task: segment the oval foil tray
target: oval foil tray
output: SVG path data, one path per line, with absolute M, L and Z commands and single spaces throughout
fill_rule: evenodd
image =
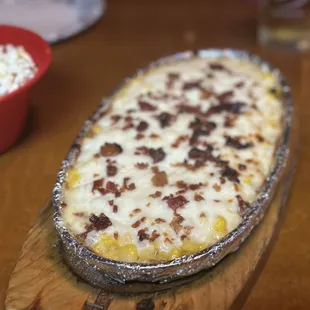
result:
M 275 193 L 277 186 L 281 179 L 288 160 L 291 131 L 293 107 L 290 89 L 280 71 L 262 59 L 245 51 L 226 49 L 207 49 L 195 51 L 189 51 L 162 58 L 139 70 L 133 77 L 129 78 L 109 96 L 104 99 L 94 114 L 87 120 L 62 164 L 53 192 L 54 222 L 59 239 L 63 258 L 76 274 L 93 285 L 101 287 L 134 281 L 163 283 L 177 280 L 195 274 L 204 269 L 208 269 L 216 264 L 229 254 L 237 250 L 242 243 L 250 234 L 253 229 L 262 219 Z M 108 107 L 112 97 L 119 91 L 132 79 L 152 68 L 165 64 L 192 58 L 194 57 L 209 58 L 225 57 L 250 61 L 260 66 L 263 72 L 272 72 L 280 83 L 282 92 L 284 116 L 283 121 L 283 131 L 275 155 L 275 164 L 273 169 L 266 181 L 262 190 L 255 201 L 251 204 L 240 225 L 234 230 L 211 246 L 197 253 L 175 259 L 169 262 L 146 264 L 119 262 L 100 257 L 82 245 L 70 234 L 65 226 L 61 216 L 62 187 L 66 172 L 77 151 L 76 146 L 85 135 L 89 128 Z

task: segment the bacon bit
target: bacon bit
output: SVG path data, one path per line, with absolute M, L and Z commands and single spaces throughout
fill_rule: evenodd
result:
M 107 175 L 110 176 L 114 176 L 116 175 L 118 170 L 116 166 L 110 165 L 108 165 L 107 168 Z
M 135 189 L 136 187 L 134 183 L 129 184 L 129 185 L 127 184 L 130 179 L 129 177 L 125 177 L 123 180 L 123 185 L 121 189 L 122 192 L 126 191 L 124 190 L 129 190 L 131 191 Z
M 106 189 L 102 188 L 99 188 L 98 191 L 99 191 L 101 195 L 107 195 L 105 194 L 109 193 Z
M 212 200 L 217 203 L 221 202 L 219 201 L 221 200 L 214 200 L 216 199 Z
M 221 177 L 220 179 L 220 183 L 223 184 L 227 183 L 226 182 L 226 180 L 225 179 Z
M 167 175 L 165 171 L 159 171 L 153 176 L 151 180 L 154 186 L 159 187 L 163 187 L 168 184 L 168 180 Z
M 181 181 L 177 181 L 176 184 L 177 188 L 181 188 L 179 189 L 183 188 L 187 188 L 187 185 L 184 181 L 180 180 Z
M 166 112 L 162 112 L 157 118 L 159 121 L 161 128 L 164 128 L 169 126 L 170 125 L 173 118 L 174 117 L 170 114 Z
M 245 213 L 245 211 L 249 206 L 249 204 L 243 200 L 243 198 L 239 195 L 236 196 L 237 199 L 239 208 L 241 215 Z
M 129 190 L 131 191 L 136 189 L 136 187 L 134 183 L 130 183 L 132 184 L 129 184 L 128 189 Z
M 168 78 L 171 79 L 175 80 L 179 79 L 180 75 L 178 72 L 169 72 L 168 74 Z
M 126 122 L 132 122 L 133 118 L 130 116 L 126 116 L 125 119 Z
M 153 159 L 153 163 L 156 163 L 162 161 L 165 157 L 166 154 L 165 153 L 162 148 L 155 149 L 151 148 L 150 150 L 149 148 L 149 154 L 152 158 Z
M 135 154 L 138 155 L 149 155 L 149 149 L 147 147 L 141 146 L 142 147 L 137 147 L 136 150 Z
M 180 190 L 176 192 L 176 195 L 182 194 L 186 193 L 187 189 L 182 189 L 184 190 Z
M 113 206 L 114 204 L 114 200 L 109 200 L 108 202 L 110 206 Z
M 132 225 L 131 224 L 132 228 L 136 228 L 140 226 L 141 222 L 142 221 L 138 220 L 133 224 Z
M 106 190 L 110 192 L 115 193 L 117 190 L 117 185 L 114 183 L 110 181 L 108 181 L 106 185 Z
M 198 202 L 202 200 L 205 200 L 203 196 L 197 193 L 195 193 L 194 198 L 194 200 Z
M 112 114 L 111 119 L 113 122 L 113 124 L 111 125 L 115 125 L 121 118 L 121 116 L 119 115 L 113 115 Z
M 136 109 L 129 109 L 125 111 L 127 112 L 125 113 L 129 113 L 128 114 L 136 112 Z
M 247 166 L 243 164 L 239 164 L 238 166 L 239 170 L 243 171 L 247 169 Z
M 203 212 L 200 213 L 200 218 L 205 218 L 206 216 L 207 215 Z
M 189 238 L 185 235 L 182 235 L 181 238 L 182 241 L 186 239 L 187 239 Z
M 145 131 L 148 127 L 149 126 L 147 122 L 143 121 L 141 121 L 137 127 L 137 131 Z
M 121 146 L 115 143 L 105 143 L 105 145 L 103 146 L 101 146 L 101 148 L 100 152 L 102 156 L 106 157 L 115 156 L 119 154 L 123 151 Z
M 186 141 L 188 139 L 188 135 L 182 135 L 180 136 L 179 136 L 171 146 L 174 148 L 178 148 L 181 143 Z
M 201 90 L 200 99 L 206 99 L 210 98 L 213 94 L 214 93 L 210 90 L 202 88 Z
M 80 217 L 84 216 L 84 212 L 77 212 L 73 213 L 73 215 Z
M 135 138 L 136 140 L 140 140 L 144 138 L 146 136 L 142 135 L 144 134 L 138 133 Z
M 186 91 L 188 90 L 200 88 L 201 84 L 201 81 L 199 80 L 195 81 L 193 81 L 185 82 L 183 85 L 182 89 Z
M 116 213 L 118 212 L 118 207 L 119 206 L 115 205 L 113 207 L 113 212 Z
M 199 105 L 195 106 L 185 105 L 187 104 L 182 104 L 180 105 L 179 106 L 179 113 L 183 113 L 198 114 L 198 115 L 202 113 L 201 110 L 201 106 Z
M 137 168 L 141 170 L 147 169 L 149 165 L 146 163 L 138 163 L 134 166 Z
M 104 179 L 102 178 L 97 180 L 96 179 L 93 183 L 92 192 L 93 194 L 95 190 L 98 190 L 103 187 L 104 183 Z
M 223 65 L 219 63 L 215 62 L 211 63 L 210 62 L 209 66 L 211 70 L 218 71 L 227 71 L 227 68 Z
M 190 124 L 190 128 L 194 128 L 195 129 L 190 140 L 190 145 L 195 145 L 193 144 L 197 143 L 199 136 L 207 136 L 216 128 L 216 124 L 213 122 L 206 122 L 202 123 L 197 117 L 196 120 Z
M 63 209 L 67 208 L 67 204 L 63 202 L 61 204 L 61 208 Z
M 104 230 L 110 226 L 112 225 L 112 223 L 108 217 L 103 213 L 102 213 L 98 216 L 94 215 L 96 214 L 91 214 L 90 218 L 89 216 L 89 220 L 91 223 L 91 228 L 97 230 Z
M 160 218 L 156 218 L 155 221 L 156 224 L 158 224 L 166 222 L 164 219 Z
M 236 117 L 231 115 L 229 115 L 225 117 L 224 126 L 224 127 L 229 128 L 230 128 L 234 127 L 235 123 Z
M 232 91 L 227 91 L 217 96 L 218 100 L 222 102 L 226 102 L 230 100 L 233 95 L 234 92 L 231 90 Z
M 121 196 L 121 194 L 118 190 L 117 192 L 116 190 L 115 195 L 116 198 Z
M 113 235 L 115 240 L 118 240 L 119 236 L 118 232 L 114 232 L 114 234 Z
M 189 185 L 189 189 L 192 190 L 196 190 L 202 187 L 204 185 L 201 183 L 197 184 L 193 184 Z
M 171 208 L 175 213 L 178 208 L 183 208 L 186 203 L 187 205 L 188 201 L 184 196 L 180 195 L 179 195 L 175 197 L 171 197 L 167 199 L 167 203 L 169 208 Z
M 222 171 L 222 177 L 224 177 L 228 178 L 228 180 L 232 182 L 236 182 L 238 183 L 240 182 L 238 178 L 239 174 L 235 169 L 231 168 L 228 166 L 226 166 Z
M 150 202 L 145 205 L 148 207 L 149 207 L 151 203 Z
M 149 197 L 153 198 L 157 198 L 161 196 L 162 194 L 162 192 L 158 191 L 157 190 L 154 194 L 150 194 Z
M 198 168 L 204 165 L 206 161 L 217 162 L 218 160 L 212 155 L 211 151 L 207 150 L 203 150 L 196 148 L 192 148 L 189 152 L 188 154 L 190 159 L 195 159 L 195 167 Z
M 236 192 L 239 192 L 240 190 L 240 189 L 237 183 L 234 183 L 233 185 Z
M 260 142 L 261 143 L 265 141 L 264 137 L 262 136 L 258 133 L 256 133 L 255 136 L 259 143 Z
M 253 146 L 253 144 L 252 142 L 246 143 L 242 143 L 240 142 L 238 136 L 237 138 L 233 138 L 229 136 L 226 136 L 226 145 L 233 148 L 240 149 L 245 149 Z
M 139 208 L 137 208 L 132 211 L 133 214 L 137 214 L 137 213 L 141 212 L 141 209 Z
M 241 81 L 241 82 L 236 83 L 235 86 L 237 88 L 242 88 L 243 87 L 245 83 Z
M 213 187 L 215 191 L 220 192 L 221 190 L 221 186 L 217 185 L 219 184 L 214 184 Z
M 151 235 L 151 238 L 149 239 L 152 243 L 153 242 L 159 237 L 160 237 L 160 234 L 156 232 L 158 231 L 154 230 Z
M 160 138 L 160 136 L 158 134 L 154 133 L 153 132 L 150 136 L 150 138 L 155 139 Z
M 182 228 L 182 225 L 181 225 L 184 220 L 184 218 L 180 215 L 177 213 L 175 213 L 173 218 L 170 224 L 171 228 L 173 228 L 173 230 L 177 233 L 179 233 Z
M 122 129 L 123 131 L 127 131 L 129 129 L 134 127 L 134 124 L 132 123 L 127 123 Z
M 146 229 L 142 229 L 138 231 L 139 240 L 142 242 L 144 240 L 149 240 L 149 234 L 146 233 Z
M 222 112 L 226 112 L 234 114 L 241 114 L 242 110 L 245 105 L 244 103 L 240 102 L 230 103 L 224 102 L 210 108 L 209 109 L 205 114 L 206 117 L 208 117 L 214 114 L 218 114 Z
M 144 111 L 153 111 L 157 110 L 157 107 L 156 107 L 149 103 L 145 101 L 139 101 L 138 103 L 140 107 L 141 110 Z
M 184 231 L 187 236 L 189 236 L 190 235 L 192 230 L 194 227 L 190 226 L 184 226 Z
M 151 169 L 154 174 L 158 173 L 159 172 L 159 168 L 157 166 L 153 166 Z
M 165 243 L 169 243 L 172 244 L 172 242 L 167 236 L 164 241 Z

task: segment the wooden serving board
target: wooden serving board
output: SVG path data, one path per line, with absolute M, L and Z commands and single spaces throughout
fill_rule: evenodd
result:
M 289 163 L 273 201 L 268 210 L 261 224 L 253 231 L 251 235 L 242 245 L 238 251 L 230 255 L 211 270 L 202 272 L 195 276 L 186 284 L 159 292 L 130 295 L 112 293 L 90 286 L 75 276 L 63 262 L 58 250 L 56 234 L 54 230 L 52 215 L 53 210 L 50 204 L 42 211 L 37 221 L 28 236 L 9 283 L 5 304 L 5 310 L 74 310 L 78 309 L 93 310 L 166 310 L 239 309 L 256 280 L 265 262 L 278 230 L 285 203 L 287 199 L 295 166 L 297 146 L 296 139 L 297 133 L 295 128 L 293 133 Z

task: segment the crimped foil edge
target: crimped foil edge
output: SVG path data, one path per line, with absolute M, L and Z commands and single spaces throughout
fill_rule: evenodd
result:
M 151 282 L 168 282 L 191 275 L 215 265 L 228 254 L 234 252 L 249 235 L 253 229 L 262 219 L 268 206 L 271 202 L 288 160 L 293 110 L 293 105 L 290 88 L 287 84 L 286 80 L 279 70 L 257 56 L 246 51 L 227 49 L 204 49 L 196 51 L 186 51 L 162 58 L 139 70 L 130 78 L 126 78 L 122 84 L 109 96 L 103 99 L 96 111 L 85 123 L 70 149 L 68 154 L 62 163 L 53 192 L 54 222 L 61 246 L 64 259 L 74 272 L 93 285 L 101 287 L 132 281 Z M 145 264 L 120 262 L 107 259 L 99 256 L 82 245 L 69 233 L 62 220 L 61 211 L 62 186 L 66 172 L 77 151 L 77 146 L 90 127 L 104 111 L 108 109 L 111 98 L 131 80 L 152 68 L 177 61 L 193 58 L 194 57 L 211 58 L 228 57 L 226 58 L 247 60 L 260 66 L 263 72 L 272 72 L 280 82 L 283 98 L 283 107 L 284 113 L 282 134 L 276 151 L 274 167 L 257 198 L 250 206 L 242 221 L 238 227 L 211 246 L 195 254 L 178 258 L 168 262 Z

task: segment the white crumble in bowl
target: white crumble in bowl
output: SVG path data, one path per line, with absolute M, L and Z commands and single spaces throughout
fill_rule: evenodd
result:
M 38 68 L 31 56 L 25 49 L 23 46 L 15 46 L 11 44 L 7 44 L 3 45 L 0 44 L 0 97 L 11 93 L 24 85 L 28 81 L 32 79 L 36 74 L 38 72 Z

